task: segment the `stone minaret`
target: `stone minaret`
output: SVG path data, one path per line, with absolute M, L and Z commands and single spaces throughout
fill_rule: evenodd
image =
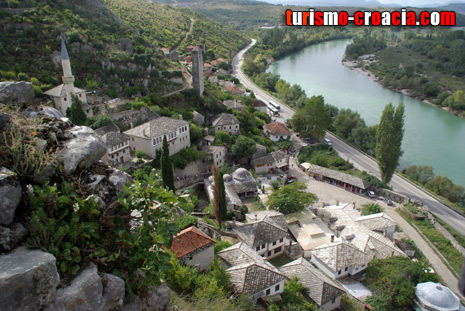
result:
M 64 40 L 65 39 L 62 39 L 61 44 L 61 52 L 62 64 L 63 74 L 62 81 L 63 81 L 66 92 L 66 100 L 64 104 L 64 110 L 65 112 L 67 108 L 71 106 L 72 101 L 71 94 L 75 94 L 74 85 L 75 78 L 72 74 L 69 56 L 68 53 Z
M 192 63 L 193 83 L 193 87 L 196 92 L 201 96 L 203 96 L 204 88 L 203 68 L 203 64 L 202 49 L 200 49 L 197 45 L 192 51 Z

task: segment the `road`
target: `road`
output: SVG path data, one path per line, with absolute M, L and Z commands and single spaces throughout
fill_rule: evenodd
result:
M 412 199 L 415 199 L 424 203 L 434 215 L 438 217 L 465 237 L 465 218 L 413 184 L 395 173 L 390 183 L 394 191 L 401 193 Z M 265 102 L 272 100 L 280 104 L 281 108 L 280 115 L 276 120 L 281 121 L 287 118 L 291 118 L 295 111 L 284 104 L 277 99 L 273 97 L 257 86 L 240 70 L 243 60 L 243 54 L 257 42 L 253 38 L 251 43 L 237 54 L 233 59 L 232 63 L 233 71 L 236 76 L 244 86 L 254 92 L 257 98 Z M 326 135 L 332 142 L 334 148 L 342 158 L 350 161 L 358 169 L 363 170 L 375 176 L 380 177 L 378 166 L 375 160 L 344 142 L 328 132 Z

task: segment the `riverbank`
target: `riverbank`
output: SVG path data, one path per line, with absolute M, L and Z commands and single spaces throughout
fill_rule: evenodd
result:
M 425 99 L 420 98 L 411 94 L 411 89 L 402 89 L 394 88 L 384 83 L 382 78 L 377 76 L 371 71 L 365 68 L 365 67 L 374 62 L 376 62 L 374 53 L 368 55 L 363 55 L 359 57 L 359 60 L 348 60 L 344 57 L 341 61 L 342 65 L 366 77 L 388 89 L 395 92 L 400 93 L 409 97 L 443 110 L 451 115 L 459 117 L 465 120 L 465 115 L 462 111 L 454 110 L 448 107 L 444 107 L 440 105 L 434 104 L 431 100 Z

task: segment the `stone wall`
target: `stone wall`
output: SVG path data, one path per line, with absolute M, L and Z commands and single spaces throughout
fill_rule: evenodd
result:
M 382 188 L 375 189 L 377 194 L 393 201 L 402 204 L 408 202 L 409 199 L 404 195 L 400 193 L 386 189 Z
M 434 225 L 434 226 L 445 238 L 449 240 L 454 247 L 455 248 L 461 253 L 465 256 L 465 249 L 455 238 L 451 233 L 440 224 L 436 221 L 435 217 L 430 213 L 428 207 L 423 205 L 422 209 L 424 210 L 429 222 Z

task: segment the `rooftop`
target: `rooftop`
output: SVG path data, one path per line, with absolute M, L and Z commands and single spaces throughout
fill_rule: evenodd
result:
M 103 142 L 104 142 L 107 148 L 109 148 L 115 146 L 116 146 L 121 143 L 125 143 L 125 142 L 129 141 L 129 136 L 118 132 L 109 132 L 100 137 Z
M 265 219 L 267 217 L 273 219 L 274 222 L 282 228 L 282 229 L 287 230 L 287 225 L 286 220 L 283 214 L 277 211 L 271 210 L 265 210 L 263 211 L 259 211 L 251 213 L 248 213 L 245 215 L 248 222 L 261 221 Z
M 290 134 L 290 132 L 288 128 L 282 123 L 278 122 L 273 122 L 265 125 L 265 129 L 269 131 L 270 133 L 275 135 L 278 134 L 282 135 L 289 134 Z
M 155 138 L 169 133 L 174 132 L 180 127 L 187 125 L 190 123 L 184 120 L 176 119 L 165 117 L 160 117 L 128 130 L 124 132 L 124 134 L 144 138 Z
M 295 276 L 299 278 L 300 283 L 305 286 L 307 295 L 319 306 L 321 306 L 344 294 L 344 290 L 341 288 L 329 278 L 305 259 L 302 257 L 279 268 L 280 271 L 290 279 Z
M 178 258 L 182 257 L 203 247 L 211 244 L 212 245 L 216 242 L 194 226 L 192 226 L 183 230 L 174 238 L 170 249 Z
M 95 130 L 94 130 L 97 135 L 102 136 L 105 134 L 112 132 L 116 132 L 119 133 L 120 131 L 119 127 L 115 124 L 113 123 L 106 126 L 99 128 Z
M 360 178 L 327 168 L 316 165 L 310 165 L 309 169 L 308 167 L 308 172 L 315 174 L 321 175 L 329 178 L 344 182 L 350 185 L 355 186 L 361 189 L 365 189 L 369 186 L 368 182 Z
M 66 88 L 65 84 L 61 84 L 43 93 L 49 96 L 58 97 L 64 97 L 68 94 L 66 92 Z M 85 91 L 86 90 L 75 87 L 74 88 L 75 93 L 80 93 L 84 92 L 85 94 Z
M 239 124 L 239 122 L 237 118 L 234 115 L 225 113 L 221 113 L 221 114 L 215 116 L 212 121 L 212 125 L 215 126 L 234 125 Z
M 350 266 L 356 267 L 360 267 L 367 264 L 372 260 L 372 256 L 353 245 L 344 241 L 340 241 L 338 242 L 332 242 L 321 245 L 311 251 L 312 255 L 316 257 L 327 266 L 336 272 L 342 270 Z
M 244 242 L 251 247 L 254 248 L 265 243 L 271 243 L 281 239 L 282 238 L 287 238 L 288 234 L 286 230 L 279 226 L 273 219 L 269 217 L 262 218 L 262 220 L 250 223 L 245 224 L 234 228 L 233 231 L 237 234 L 239 239 Z

